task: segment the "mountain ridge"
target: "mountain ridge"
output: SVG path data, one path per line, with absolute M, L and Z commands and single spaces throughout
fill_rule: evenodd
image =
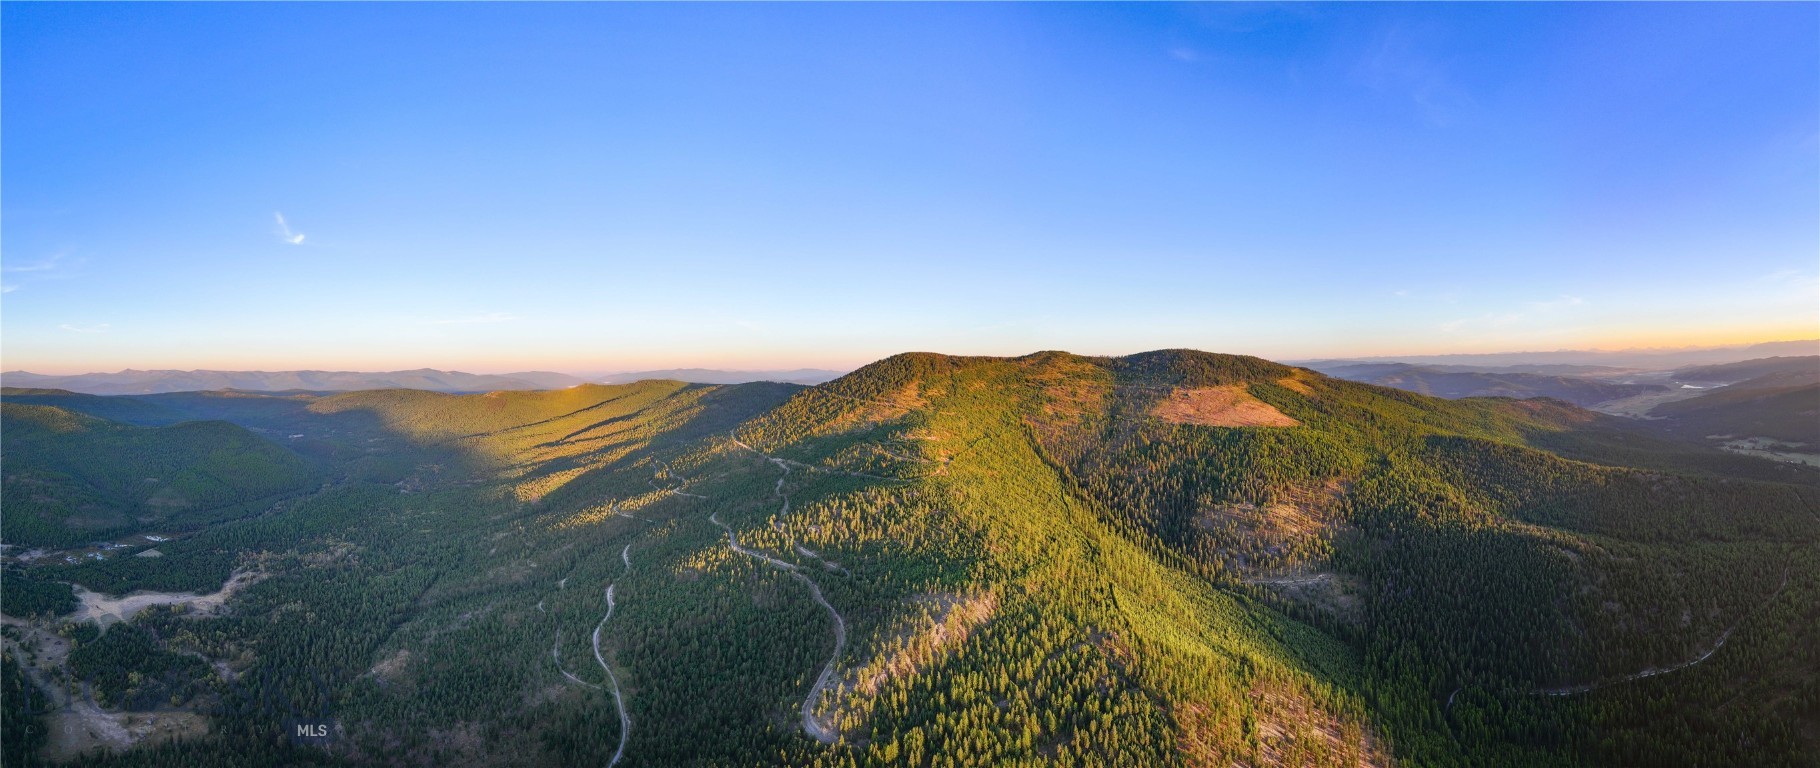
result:
M 1527 351 L 1503 353 L 1464 353 L 1367 356 L 1289 361 L 1296 364 L 1332 364 L 1350 362 L 1403 362 L 1415 364 L 1487 366 L 1536 365 L 1602 365 L 1626 368 L 1665 370 L 1697 365 L 1722 364 L 1763 357 L 1813 354 L 1820 349 L 1820 339 L 1804 339 L 1713 347 L 1663 348 L 1631 348 L 1616 350 L 1577 350 Z
M 1820 474 L 1649 433 L 1646 425 L 1545 398 L 1438 398 L 1249 357 L 1170 348 L 1115 357 L 1048 351 L 1013 357 L 899 353 L 820 385 L 641 383 L 463 395 L 398 389 L 311 395 L 198 392 L 112 398 L 50 393 L 10 394 L 131 415 L 141 402 L 191 416 L 229 419 L 320 463 L 330 478 L 318 491 L 157 544 L 161 557 L 32 566 L 35 585 L 60 580 L 102 591 L 223 589 L 238 563 L 257 562 L 266 578 L 217 619 L 154 611 L 102 637 L 142 638 L 155 659 L 200 652 L 261 691 L 300 687 L 308 670 L 326 669 L 344 736 L 336 757 L 475 764 L 782 764 L 812 766 L 968 764 L 1223 766 L 1237 764 L 1504 766 L 1733 763 L 1742 733 L 1755 763 L 1800 766 L 1813 741 L 1790 727 L 1819 673 L 1803 626 L 1820 578 L 1812 544 L 1820 534 Z M 256 711 L 212 737 L 145 748 L 173 765 L 233 765 L 270 752 L 271 724 Z M 130 676 L 129 663 L 99 659 L 74 668 L 108 702 L 141 693 L 202 710 L 242 694 Z M 495 741 L 398 745 L 393 735 L 503 725 Z M 1677 673 L 1607 685 L 1671 666 Z
M 89 373 L 64 376 L 34 374 L 23 371 L 0 372 L 0 383 L 10 386 L 64 390 L 95 395 L 143 394 L 230 389 L 249 391 L 345 391 L 394 387 L 444 391 L 474 391 L 547 389 L 583 383 L 581 378 L 546 372 L 529 372 L 502 375 L 478 374 L 424 368 L 383 372 L 303 370 L 282 371 L 172 370 L 125 370 L 113 373 Z

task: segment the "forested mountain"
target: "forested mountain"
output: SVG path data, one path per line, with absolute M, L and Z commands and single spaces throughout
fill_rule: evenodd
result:
M 670 369 L 616 373 L 603 376 L 599 380 L 605 383 L 624 383 L 659 379 L 711 384 L 734 384 L 765 381 L 800 384 L 817 384 L 831 380 L 842 375 L 841 371 L 818 369 L 767 370 L 747 371 L 691 368 L 687 369 Z
M 1514 371 L 1496 372 L 1411 365 L 1400 363 L 1353 363 L 1322 368 L 1328 375 L 1451 399 L 1470 397 L 1508 397 L 1517 398 L 1550 397 L 1585 407 L 1604 402 L 1650 393 L 1667 391 L 1668 387 L 1658 384 L 1621 383 L 1585 377 L 1577 374 L 1557 375 Z M 1610 374 L 1610 370 L 1593 368 L 1601 374 Z M 1573 366 L 1558 366 L 1554 368 L 1577 368 Z
M 1677 370 L 1672 374 L 1675 381 L 1694 383 L 1711 382 L 1735 383 L 1776 374 L 1820 382 L 1820 355 L 1803 356 L 1775 357 L 1750 360 L 1727 364 L 1691 367 Z
M 143 529 L 186 529 L 245 513 L 248 506 L 311 487 L 318 473 L 305 459 L 236 425 L 220 421 L 196 421 L 165 427 L 138 427 L 100 419 L 55 406 L 18 403 L 0 402 L 5 515 L 2 528 L 6 543 L 26 546 L 74 544 Z
M 52 713 L 8 704 L 7 723 L 131 717 L 202 718 L 208 726 L 84 761 L 104 765 L 1025 765 L 1816 765 L 1820 734 L 1820 471 L 1728 454 L 1552 400 L 1440 399 L 1249 358 L 1173 350 L 1110 359 L 1046 352 L 1013 359 L 900 354 L 818 386 L 641 384 L 463 395 L 392 389 L 321 396 L 160 395 L 144 403 L 280 433 L 325 474 L 319 489 L 159 544 L 162 557 L 28 563 L 28 585 L 68 581 L 116 595 L 136 588 L 233 593 L 224 608 L 150 608 L 110 627 L 8 619 L 8 690 L 44 687 Z M 9 404 L 4 472 L 10 486 L 21 447 L 13 443 L 13 408 L 36 430 L 171 430 L 112 425 L 53 406 Z M 59 730 L 8 729 L 8 761 L 77 754 L 96 745 Z M 333 724 L 322 744 L 293 744 L 283 730 L 298 718 Z M 72 698 L 58 676 L 87 682 Z
M 303 371 L 127 370 L 114 373 L 89 373 L 73 375 L 43 375 L 22 371 L 10 371 L 0 375 L 7 387 L 57 389 L 96 395 L 147 394 L 232 389 L 257 392 L 306 391 L 346 391 L 385 388 L 403 388 L 450 392 L 480 392 L 496 390 L 552 389 L 582 384 L 583 380 L 563 373 L 539 372 L 485 375 L 427 369 L 387 372 Z
M 0 400 L 9 403 L 53 406 L 103 419 L 138 425 L 164 425 L 192 419 L 183 411 L 138 398 L 91 395 L 56 389 L 41 389 L 6 387 L 0 389 Z
M 1820 453 L 1820 370 L 1806 370 L 1801 367 L 1785 367 L 1684 400 L 1662 404 L 1649 411 L 1652 417 L 1666 420 L 1672 427 L 1687 434 L 1729 438 L 1768 438 L 1814 453 Z

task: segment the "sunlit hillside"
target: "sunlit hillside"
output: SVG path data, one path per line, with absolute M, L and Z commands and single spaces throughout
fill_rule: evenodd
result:
M 207 721 L 210 733 L 153 738 L 107 763 L 234 764 L 239 754 L 355 762 L 708 764 L 1475 765 L 1710 763 L 1808 764 L 1815 743 L 1802 730 L 1816 693 L 1812 606 L 1820 588 L 1817 474 L 1659 437 L 1643 440 L 1622 422 L 1556 402 L 1430 398 L 1249 358 L 1176 350 L 1106 359 L 1051 352 L 1010 359 L 900 354 L 818 387 L 657 383 L 474 395 L 377 390 L 240 408 L 251 424 L 291 423 L 328 484 L 236 518 L 170 522 L 157 556 L 24 563 L 17 602 L 46 612 L 12 632 L 27 679 L 55 679 L 44 659 L 68 652 L 108 717 L 124 723 L 155 700 Z M 61 631 L 55 580 L 121 595 L 136 588 L 211 593 L 235 577 L 227 607 L 147 608 L 103 633 Z M 325 752 L 269 739 L 292 710 L 330 712 L 342 736 Z M 181 430 L 117 426 L 49 406 L 13 406 L 46 429 Z M 61 734 L 56 713 L 41 755 L 71 754 L 103 744 Z M 217 398 L 165 396 L 159 404 L 222 410 Z M 1675 471 L 1626 468 L 1633 454 Z

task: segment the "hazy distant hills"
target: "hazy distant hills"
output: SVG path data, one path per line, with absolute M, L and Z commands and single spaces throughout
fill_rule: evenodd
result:
M 1613 413 L 1659 417 L 1684 410 L 1654 411 L 1669 402 L 1703 399 L 1702 389 L 1725 384 L 1732 392 L 1719 400 L 1740 398 L 1737 392 L 1744 389 L 1780 390 L 1820 385 L 1820 355 L 1775 356 L 1676 366 L 1667 365 L 1693 353 L 1677 353 L 1650 358 L 1640 353 L 1593 353 L 1565 352 L 1549 361 L 1500 365 L 1469 365 L 1460 360 L 1501 356 L 1468 356 L 1416 357 L 1398 361 L 1360 360 L 1319 360 L 1301 364 L 1330 376 L 1448 398 L 1495 396 L 1523 398 L 1551 397 Z M 1703 355 L 1809 347 L 1813 342 L 1782 342 L 1725 350 L 1698 350 Z M 1820 431 L 1812 419 L 1790 423 L 1780 430 Z M 1609 364 L 1562 362 L 1594 354 L 1606 355 Z M 1419 360 L 1452 359 L 1456 364 L 1423 364 Z
M 497 374 L 477 374 L 429 369 L 384 372 L 312 371 L 128 370 L 112 373 L 89 373 L 73 375 L 44 375 L 23 371 L 0 372 L 0 382 L 6 387 L 61 390 L 92 395 L 134 395 L 230 389 L 259 392 L 298 391 L 352 391 L 378 389 L 411 389 L 446 392 L 561 389 L 585 383 L 626 383 L 643 380 L 670 380 L 709 384 L 732 384 L 765 381 L 804 384 L 822 383 L 842 375 L 840 371 L 814 369 L 739 371 L 704 369 L 673 369 L 619 373 L 587 378 L 562 373 L 538 371 Z
M 1675 381 L 1742 381 L 1784 367 L 1817 366 L 1820 341 L 1794 341 L 1721 349 L 1688 350 L 1578 351 L 1315 360 L 1297 363 L 1332 376 L 1452 398 L 1472 396 L 1555 397 L 1584 406 L 1649 392 L 1648 383 L 1614 382 L 1602 386 L 1588 381 L 1626 379 L 1639 374 L 1676 370 Z M 483 374 L 427 369 L 382 372 L 318 371 L 129 370 L 68 375 L 45 375 L 22 371 L 0 372 L 0 383 L 8 387 L 64 390 L 95 395 L 134 395 L 230 389 L 257 392 L 296 391 L 352 391 L 374 389 L 413 389 L 446 392 L 561 389 L 584 383 L 627 383 L 644 380 L 671 380 L 703 384 L 734 384 L 765 381 L 811 385 L 836 379 L 845 372 L 827 369 L 729 370 L 697 368 L 644 370 L 583 376 L 544 371 Z M 1725 366 L 1759 360 L 1769 367 L 1729 369 Z
M 822 369 L 736 371 L 694 368 L 628 372 L 611 374 L 597 378 L 600 383 L 627 383 L 644 380 L 674 380 L 692 383 L 713 384 L 736 384 L 765 381 L 800 384 L 817 384 L 837 378 L 845 372 Z
M 1371 363 L 1398 362 L 1418 365 L 1465 366 L 1480 368 L 1535 365 L 1546 366 L 1598 366 L 1650 370 L 1671 370 L 1691 366 L 1712 365 L 1779 356 L 1802 356 L 1820 354 L 1820 339 L 1771 342 L 1735 347 L 1678 349 L 1568 350 L 1506 353 L 1385 356 L 1332 360 L 1301 361 L 1296 364 L 1320 370 L 1349 363 Z
M 1723 440 L 1765 438 L 1806 453 L 1820 451 L 1820 358 L 1777 358 L 1678 372 L 1677 379 L 1726 381 L 1751 372 L 1760 375 L 1710 390 L 1690 399 L 1664 403 L 1648 411 L 1651 418 L 1665 420 L 1670 427 L 1690 435 Z M 1737 448 L 1753 446 L 1727 443 Z
M 1708 439 L 1730 450 L 1787 461 L 1815 463 L 1814 449 L 1820 449 L 1820 355 L 1767 357 L 1662 370 L 1571 364 L 1537 364 L 1504 366 L 1418 365 L 1405 362 L 1317 361 L 1306 365 L 1330 376 L 1447 398 L 1500 396 L 1517 398 L 1550 397 L 1608 413 L 1644 418 L 1659 428 L 1688 437 Z
M 1597 365 L 1551 364 L 1528 364 L 1501 366 L 1428 364 L 1350 360 L 1319 360 L 1299 363 L 1303 367 L 1340 377 L 1355 380 L 1402 371 L 1414 367 L 1446 373 L 1527 374 L 1551 376 L 1572 376 L 1588 378 L 1604 378 L 1630 375 L 1640 373 L 1645 369 Z
M 428 369 L 385 372 L 303 371 L 129 370 L 112 373 L 89 373 L 65 376 L 43 375 L 14 370 L 0 375 L 5 386 L 63 390 L 96 395 L 142 394 L 229 389 L 253 391 L 342 391 L 403 388 L 451 392 L 468 392 L 562 388 L 582 383 L 583 379 L 558 373 L 538 372 L 486 375 Z
M 1668 420 L 1671 426 L 1693 436 L 1705 436 L 1720 441 L 1745 440 L 1760 438 L 1774 441 L 1785 448 L 1807 454 L 1820 450 L 1820 387 L 1810 385 L 1804 387 L 1769 389 L 1736 389 L 1729 387 L 1701 397 L 1664 404 L 1653 410 L 1651 415 Z
M 1677 382 L 1741 382 L 1775 374 L 1787 374 L 1804 375 L 1808 378 L 1820 379 L 1820 354 L 1807 356 L 1777 357 L 1749 360 L 1732 363 L 1684 368 L 1674 372 L 1673 377 Z
M 1334 366 L 1317 365 L 1315 369 L 1335 377 L 1396 388 L 1446 398 L 1497 396 L 1518 398 L 1551 397 L 1584 406 L 1655 392 L 1666 392 L 1668 387 L 1656 384 L 1619 383 L 1581 376 L 1558 375 L 1518 372 L 1494 372 L 1455 366 L 1420 366 L 1403 363 L 1352 363 Z M 1592 366 L 1518 366 L 1522 368 L 1553 369 L 1586 369 L 1589 375 L 1609 375 L 1623 370 Z

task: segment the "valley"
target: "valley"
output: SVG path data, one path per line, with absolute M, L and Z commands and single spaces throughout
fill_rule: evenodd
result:
M 0 2 L 0 768 L 1820 768 L 1820 62 L 1820 3 L 1250 3 Z
M 133 548 L 106 558 L 8 557 L 6 673 L 43 692 L 41 708 L 8 707 L 9 724 L 86 722 L 91 741 L 9 735 L 10 754 L 95 765 L 236 765 L 246 755 L 296 764 L 947 765 L 1030 762 L 1060 765 L 1632 765 L 1678 754 L 1730 761 L 1743 742 L 1758 765 L 1811 765 L 1815 598 L 1820 595 L 1820 470 L 1758 460 L 1553 401 L 1429 397 L 1335 379 L 1253 358 L 1171 350 L 1108 359 L 1047 352 L 1012 359 L 899 354 L 823 385 L 640 383 L 462 396 L 405 390 L 314 395 L 159 394 L 155 410 L 126 401 L 37 391 L 5 415 L 40 451 L 14 480 L 16 442 L 7 444 L 8 488 L 32 489 L 34 522 L 15 549 L 82 543 L 80 521 L 145 498 L 135 487 L 57 464 L 95 440 L 151 441 L 204 417 L 278 447 L 269 460 L 299 469 L 287 494 L 106 528 Z M 284 723 L 314 717 L 335 723 L 326 745 L 284 739 Z M 167 454 L 166 477 L 221 459 L 197 450 Z M 86 413 L 159 419 L 137 426 Z

